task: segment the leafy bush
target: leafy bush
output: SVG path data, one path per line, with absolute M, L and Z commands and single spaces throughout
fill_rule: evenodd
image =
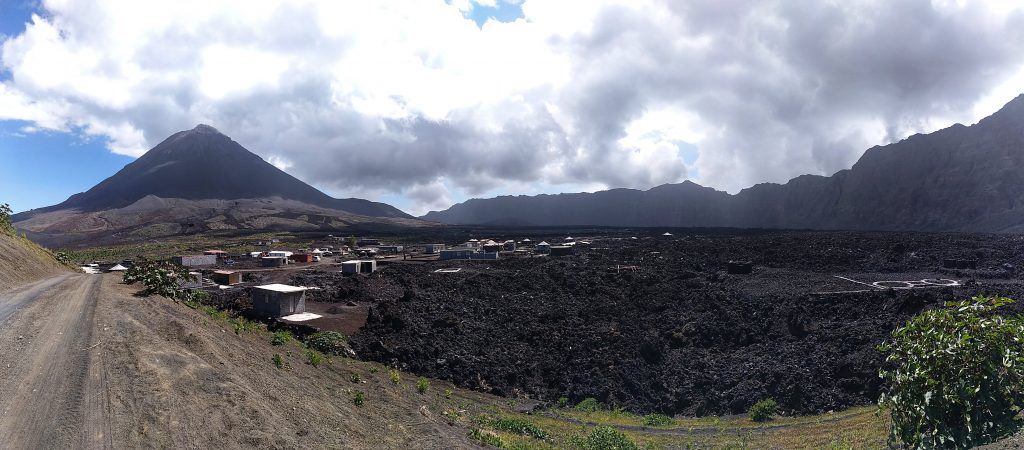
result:
M 353 373 L 350 377 L 350 381 L 354 383 L 361 383 L 362 380 L 360 375 L 357 373 Z
M 284 362 L 283 357 L 279 354 L 274 354 L 272 357 L 272 361 L 276 368 L 281 369 L 284 367 Z
M 363 406 L 365 399 L 364 393 L 360 391 L 358 391 L 354 394 L 353 398 L 353 402 L 356 406 L 360 407 Z
M 444 394 L 445 399 L 449 399 L 452 397 L 453 393 L 454 392 L 450 389 L 445 389 Z
M 244 332 L 248 332 L 250 333 L 259 330 L 259 324 L 256 322 L 250 321 L 242 317 L 238 317 L 227 320 L 233 328 L 236 334 L 241 334 Z
M 757 422 L 764 422 L 772 420 L 778 405 L 776 401 L 770 397 L 766 399 L 763 399 L 757 402 L 749 408 L 748 413 L 751 420 Z
M 67 252 L 63 251 L 57 251 L 53 253 L 54 257 L 60 264 L 67 265 L 71 265 L 71 260 L 70 256 Z
M 10 236 L 15 236 L 16 232 L 11 221 L 12 209 L 8 204 L 4 203 L 5 204 L 0 204 L 0 233 L 4 233 Z
M 578 403 L 575 407 L 576 410 L 582 412 L 595 412 L 603 408 L 602 407 L 601 403 L 596 400 L 596 398 L 591 397 L 583 400 Z
M 123 283 L 128 284 L 141 283 L 145 286 L 142 294 L 146 296 L 153 295 L 164 296 L 176 300 L 192 301 L 191 295 L 195 295 L 191 290 L 181 289 L 180 284 L 187 281 L 195 281 L 195 277 L 184 267 L 169 261 L 156 261 L 140 258 L 123 274 Z
M 567 407 L 569 403 L 569 399 L 566 397 L 560 397 L 557 401 L 557 405 L 559 408 L 563 408 Z
M 623 433 L 609 426 L 597 426 L 587 435 L 583 437 L 577 436 L 571 438 L 569 443 L 573 447 L 585 450 L 639 450 L 639 446 Z
M 643 423 L 645 426 L 662 427 L 669 426 L 674 423 L 673 419 L 667 415 L 654 413 L 646 415 L 643 419 Z
M 313 334 L 307 338 L 306 343 L 310 348 L 326 354 L 337 355 L 343 355 L 347 339 L 345 335 L 341 333 L 332 331 L 321 331 Z
M 307 363 L 316 368 L 327 360 L 326 356 L 322 353 L 315 350 L 310 349 L 305 352 Z
M 389 371 L 389 377 L 392 383 L 397 384 L 401 381 L 401 376 L 398 370 L 396 369 L 392 369 L 390 370 Z
M 482 421 L 487 425 L 495 429 L 508 432 L 540 439 L 547 439 L 548 433 L 530 421 L 516 417 L 496 417 L 498 418 L 489 419 Z
M 417 385 L 416 387 L 417 391 L 421 394 L 425 394 L 429 388 L 429 382 L 426 378 L 420 377 L 417 381 Z
M 271 340 L 272 345 L 276 346 L 280 346 L 285 344 L 289 342 L 293 339 L 292 332 L 285 330 L 280 330 L 273 333 Z
M 890 439 L 892 444 L 923 448 L 967 448 L 995 440 L 1009 433 L 1020 425 L 1017 416 L 1024 404 L 1024 322 L 1020 316 L 1004 317 L 993 313 L 994 309 L 1012 302 L 1009 298 L 976 297 L 971 300 L 947 304 L 946 307 L 921 313 L 893 332 L 891 338 L 878 347 L 886 356 L 887 367 L 879 372 L 887 387 L 879 403 L 890 410 L 892 421 Z

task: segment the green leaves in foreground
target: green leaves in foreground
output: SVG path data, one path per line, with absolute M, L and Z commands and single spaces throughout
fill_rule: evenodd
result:
M 1024 404 L 1024 321 L 1019 316 L 1005 317 L 993 313 L 996 308 L 1011 303 L 1010 299 L 998 297 L 976 297 L 968 301 L 947 304 L 945 308 L 923 312 L 892 333 L 891 338 L 878 347 L 886 356 L 886 364 L 880 375 L 888 389 L 879 400 L 880 406 L 888 408 L 892 417 L 891 444 L 919 448 L 968 448 L 995 440 L 1011 432 L 1019 426 L 1017 416 Z

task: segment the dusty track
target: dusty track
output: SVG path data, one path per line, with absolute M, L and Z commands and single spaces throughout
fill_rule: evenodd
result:
M 102 354 L 91 341 L 93 318 L 102 277 L 77 274 L 63 274 L 21 287 L 12 294 L 0 295 L 0 342 L 6 343 L 0 350 L 0 440 L 7 448 L 29 448 L 112 447 L 109 434 L 105 427 L 108 407 L 103 400 L 106 389 L 103 378 L 90 371 Z

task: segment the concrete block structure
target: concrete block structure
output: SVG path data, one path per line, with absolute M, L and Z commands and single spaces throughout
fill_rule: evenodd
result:
M 272 256 L 269 256 L 260 258 L 261 263 L 261 267 L 281 267 L 285 265 L 286 261 L 286 257 Z
M 242 283 L 241 276 L 242 275 L 240 272 L 230 271 L 214 271 L 210 279 L 215 283 L 219 285 L 233 285 Z
M 342 267 L 342 273 L 348 274 L 371 273 L 377 270 L 376 260 L 349 260 L 341 263 Z
M 176 256 L 172 258 L 173 262 L 185 267 L 191 267 L 215 265 L 217 262 L 217 255 L 183 255 L 181 256 Z
M 305 312 L 305 294 L 306 288 L 281 284 L 271 284 L 254 287 L 250 293 L 254 313 L 263 316 L 278 317 Z

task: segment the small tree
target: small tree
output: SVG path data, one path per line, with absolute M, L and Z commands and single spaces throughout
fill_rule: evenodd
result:
M 880 406 L 889 408 L 892 419 L 891 444 L 923 448 L 968 448 L 997 439 L 1020 426 L 1017 416 L 1024 404 L 1024 321 L 1019 317 L 1002 317 L 992 311 L 1013 301 L 998 297 L 976 297 L 968 301 L 947 304 L 945 308 L 927 311 L 913 318 L 904 326 L 894 331 L 890 339 L 878 347 L 885 354 L 888 367 L 879 372 L 889 389 L 880 398 Z
M 4 203 L 0 205 L 0 232 L 11 236 L 15 236 L 16 234 L 15 230 L 11 221 L 11 216 L 13 212 L 9 204 Z
M 748 411 L 748 415 L 753 422 L 764 422 L 772 420 L 774 418 L 775 412 L 778 406 L 777 402 L 771 398 L 766 398 L 757 402 L 750 407 Z
M 130 284 L 141 282 L 144 286 L 143 295 L 159 295 L 178 300 L 194 300 L 191 296 L 181 289 L 180 284 L 186 281 L 195 281 L 195 276 L 190 274 L 188 270 L 182 266 L 168 261 L 156 261 L 140 258 L 123 274 L 123 283 Z

